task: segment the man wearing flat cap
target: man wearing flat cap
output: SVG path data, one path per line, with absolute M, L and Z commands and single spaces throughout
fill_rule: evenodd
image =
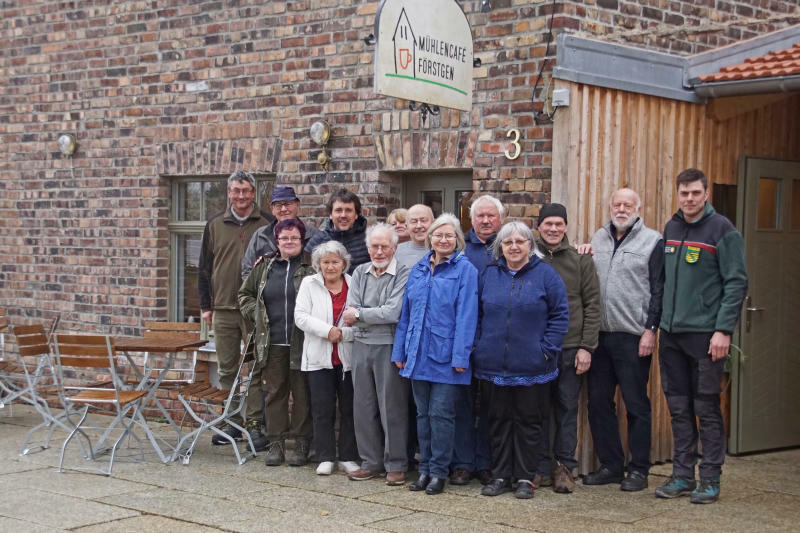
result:
M 298 217 L 300 202 L 293 188 L 288 186 L 276 186 L 273 191 L 270 209 L 276 220 L 270 224 L 259 229 L 253 235 L 241 262 L 242 281 L 247 278 L 256 260 L 266 254 L 277 252 L 277 245 L 275 241 L 274 228 L 277 223 L 286 219 Z M 306 230 L 304 246 L 308 241 L 318 230 L 307 222 L 303 220 Z
M 582 375 L 589 370 L 593 352 L 597 346 L 600 323 L 600 288 L 594 263 L 590 255 L 579 255 L 569 241 L 567 235 L 567 210 L 562 204 L 554 203 L 543 205 L 539 212 L 537 249 L 543 261 L 552 265 L 564 281 L 567 291 L 569 310 L 569 329 L 564 339 L 556 386 L 551 387 L 553 411 L 556 431 L 551 456 L 548 449 L 539 462 L 536 484 L 546 486 L 553 482 L 553 490 L 558 493 L 571 493 L 574 489 L 573 471 L 578 465 L 575 456 L 577 444 L 577 414 Z M 546 425 L 549 425 L 549 417 L 545 417 Z M 543 433 L 549 437 L 549 430 Z

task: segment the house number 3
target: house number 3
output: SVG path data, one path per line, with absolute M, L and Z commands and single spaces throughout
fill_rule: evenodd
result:
M 520 136 L 520 131 L 515 128 L 508 131 L 507 137 L 514 137 L 511 143 L 514 148 L 513 154 L 509 150 L 505 150 L 505 154 L 506 158 L 510 160 L 514 160 L 518 158 L 521 152 L 521 145 L 519 144 Z

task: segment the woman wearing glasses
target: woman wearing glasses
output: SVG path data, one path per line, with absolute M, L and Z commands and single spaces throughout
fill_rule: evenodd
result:
M 402 376 L 411 379 L 413 396 L 417 409 L 417 428 L 421 460 L 419 464 L 420 478 L 409 486 L 410 490 L 436 494 L 442 492 L 452 458 L 454 439 L 455 404 L 459 387 L 470 385 L 470 357 L 477 320 L 477 271 L 464 254 L 465 241 L 458 218 L 445 212 L 433 222 L 427 233 L 426 246 L 430 251 L 413 267 L 406 286 L 401 317 L 396 330 L 392 357 Z
M 304 333 L 294 325 L 294 311 L 297 292 L 303 278 L 314 273 L 309 255 L 303 253 L 304 224 L 297 219 L 287 219 L 276 223 L 274 230 L 278 251 L 259 258 L 239 290 L 239 303 L 242 314 L 255 326 L 256 350 L 259 365 L 252 380 L 258 379 L 265 394 L 266 436 L 270 443 L 265 462 L 267 466 L 278 466 L 284 461 L 285 441 L 288 437 L 295 440 L 294 454 L 287 462 L 294 467 L 307 464 L 311 431 L 308 383 L 305 375 L 300 369 Z M 293 399 L 291 417 L 289 416 L 288 403 L 290 392 Z M 248 421 L 252 412 L 257 412 L 256 407 L 247 405 Z
M 351 256 L 340 242 L 331 240 L 318 245 L 312 252 L 312 266 L 317 273 L 304 279 L 300 286 L 295 307 L 295 323 L 304 333 L 301 369 L 308 378 L 311 400 L 311 411 L 316 457 L 320 463 L 315 472 L 319 475 L 329 475 L 333 472 L 338 450 L 339 468 L 348 474 L 358 470 L 359 455 L 355 435 L 353 413 L 353 385 L 351 369 L 351 359 L 353 332 L 351 327 L 345 327 L 342 320 L 349 289 L 352 281 L 348 272 Z M 337 400 L 340 423 L 338 442 L 335 435 Z
M 483 487 L 482 495 L 495 496 L 511 490 L 512 477 L 518 481 L 515 497 L 522 499 L 532 498 L 537 457 L 547 446 L 548 437 L 542 431 L 543 417 L 549 416 L 550 384 L 558 375 L 557 365 L 563 339 L 568 329 L 569 313 L 565 286 L 559 274 L 549 265 L 534 256 L 535 246 L 531 229 L 515 220 L 504 225 L 499 231 L 493 245 L 495 261 L 482 272 L 479 286 L 480 316 L 473 359 L 475 377 L 479 379 L 481 396 L 488 404 L 489 439 L 492 457 L 492 481 Z

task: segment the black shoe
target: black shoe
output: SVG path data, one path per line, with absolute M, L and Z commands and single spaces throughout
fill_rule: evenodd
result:
M 439 494 L 443 491 L 445 484 L 445 478 L 431 477 L 425 489 L 426 494 L 431 495 Z
M 511 491 L 511 484 L 510 480 L 500 478 L 492 480 L 481 489 L 481 494 L 485 496 L 496 496 Z
M 602 485 L 614 483 L 619 483 L 623 480 L 623 476 L 621 472 L 617 473 L 614 472 L 605 467 L 601 467 L 600 469 L 585 476 L 583 480 L 583 485 Z
M 421 491 L 425 490 L 431 481 L 431 477 L 427 474 L 420 474 L 419 478 L 413 482 L 409 486 L 409 490 L 414 491 Z
M 307 464 L 309 451 L 309 442 L 305 439 L 295 439 L 295 447 L 293 455 L 289 458 L 288 465 L 293 466 L 303 466 Z
M 468 485 L 471 480 L 471 473 L 467 469 L 461 468 L 456 468 L 450 476 L 449 480 L 451 485 Z
M 254 448 L 256 452 L 261 452 L 265 451 L 268 442 L 266 437 L 261 431 L 260 421 L 256 421 L 252 424 L 248 424 L 246 429 L 252 441 Z
M 627 476 L 621 483 L 621 490 L 626 491 L 641 491 L 648 487 L 648 480 L 647 475 L 641 472 L 633 470 L 629 472 Z
M 490 483 L 493 479 L 491 471 L 486 469 L 478 470 L 475 476 L 479 481 L 484 486 Z
M 515 497 L 518 499 L 529 499 L 533 498 L 534 494 L 534 488 L 531 482 L 526 480 L 519 480 L 517 488 L 515 492 Z
M 240 430 L 233 427 L 234 426 L 226 425 L 222 431 L 229 436 L 235 441 L 241 440 L 242 434 Z M 213 445 L 228 445 L 232 443 L 227 439 L 221 435 L 215 433 L 212 437 L 211 441 Z
M 265 466 L 279 466 L 283 463 L 284 459 L 284 441 L 273 441 L 275 442 L 270 442 L 265 460 Z

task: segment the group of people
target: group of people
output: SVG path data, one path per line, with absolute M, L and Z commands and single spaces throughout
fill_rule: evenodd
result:
M 384 223 L 367 224 L 358 196 L 345 188 L 333 192 L 327 203 L 329 219 L 319 231 L 299 219 L 300 201 L 291 187 L 275 187 L 268 214 L 255 206 L 256 183 L 251 174 L 237 170 L 228 180 L 229 210 L 208 221 L 201 246 L 199 282 L 203 319 L 214 327 L 221 387 L 232 382 L 242 336 L 254 329 L 258 367 L 247 397 L 244 426 L 258 451 L 266 451 L 265 465 L 306 465 L 313 447 L 317 475 L 330 475 L 338 466 L 353 482 L 385 476 L 387 485 L 405 485 L 410 467 L 418 460 L 419 476 L 408 489 L 438 495 L 447 483 L 465 485 L 478 478 L 487 497 L 513 491 L 518 499 L 532 498 L 535 488 L 549 486 L 557 493 L 571 493 L 575 488 L 578 400 L 585 373 L 588 377 L 589 422 L 600 467 L 583 478 L 585 486 L 618 483 L 623 491 L 641 491 L 648 486 L 651 423 L 647 383 L 659 328 L 662 383 L 671 415 L 675 447 L 672 477 L 655 492 L 664 499 L 689 494 L 695 504 L 717 501 L 726 440 L 719 402 L 723 365 L 747 285 L 741 235 L 708 204 L 708 180 L 700 170 L 687 169 L 677 179 L 679 209 L 662 234 L 643 225 L 639 195 L 627 187 L 614 192 L 610 202 L 610 221 L 597 231 L 589 244 L 574 247 L 567 239 L 568 212 L 560 203 L 541 206 L 536 235 L 522 221 L 505 222 L 504 205 L 490 194 L 479 196 L 470 208 L 471 228 L 465 236 L 460 220 L 447 212 L 435 218 L 430 207 L 420 204 L 391 212 Z M 627 408 L 629 460 L 627 474 L 613 396 L 618 385 Z M 703 448 L 699 484 L 695 479 L 698 436 Z M 223 430 L 235 440 L 243 435 L 230 425 Z M 287 461 L 286 441 L 294 441 Z M 230 441 L 215 435 L 214 445 Z

